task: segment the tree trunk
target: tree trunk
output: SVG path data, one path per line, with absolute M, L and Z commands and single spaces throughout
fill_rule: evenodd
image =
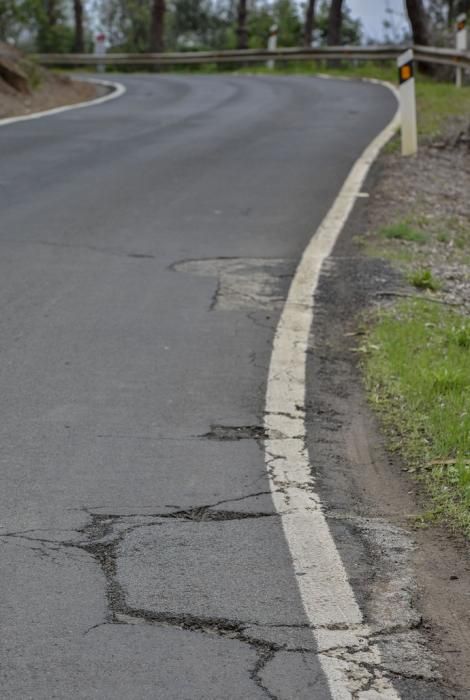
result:
M 447 19 L 448 27 L 452 29 L 453 25 L 455 17 L 455 4 L 454 0 L 448 0 L 448 6 Z
M 315 11 L 315 0 L 308 0 L 306 11 L 305 23 L 304 34 L 304 47 L 310 47 L 312 42 L 312 35 L 314 27 Z
M 246 26 L 247 12 L 247 0 L 239 0 L 238 4 L 237 21 L 237 49 L 244 49 L 248 48 L 248 34 Z
M 165 0 L 153 0 L 151 21 L 150 50 L 153 52 L 160 53 L 164 51 L 164 31 L 165 13 L 166 9 Z
M 328 32 L 328 45 L 333 46 L 341 45 L 341 37 L 343 0 L 332 0 L 329 13 Z
M 54 27 L 57 23 L 59 18 L 59 14 L 56 0 L 46 0 L 46 7 L 47 27 Z
M 430 37 L 428 25 L 426 17 L 426 12 L 422 0 L 406 0 L 406 7 L 412 30 L 413 38 L 413 42 L 418 45 L 426 46 L 430 45 Z
M 74 51 L 78 53 L 84 53 L 84 44 L 83 21 L 83 5 L 82 0 L 74 0 Z
M 426 11 L 423 4 L 423 0 L 405 0 L 406 8 L 412 29 L 413 41 L 414 44 L 426 46 L 430 46 L 430 37 L 429 28 L 426 16 Z M 431 64 L 425 63 L 419 63 L 418 65 L 421 71 L 431 76 L 434 72 L 434 68 Z

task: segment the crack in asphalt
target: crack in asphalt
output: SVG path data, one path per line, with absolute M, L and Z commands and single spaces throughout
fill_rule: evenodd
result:
M 224 441 L 235 441 L 248 440 L 263 441 L 270 440 L 291 439 L 286 435 L 278 430 L 269 429 L 262 425 L 244 425 L 238 426 L 234 425 L 212 424 L 211 429 L 207 432 L 199 435 L 175 436 L 150 435 L 118 433 L 102 433 L 96 434 L 96 437 L 102 439 L 127 439 L 156 441 L 186 441 L 203 439 L 207 440 Z M 299 417 L 285 413 L 279 413 L 279 415 L 295 420 L 299 420 Z
M 105 620 L 86 630 L 85 635 L 105 625 L 155 624 L 237 641 L 247 645 L 256 653 L 256 661 L 248 671 L 250 678 L 270 700 L 279 700 L 263 680 L 263 671 L 279 652 L 305 654 L 316 656 L 326 656 L 345 666 L 351 685 L 351 697 L 357 700 L 368 690 L 380 690 L 381 685 L 387 677 L 421 680 L 427 680 L 418 673 L 399 672 L 384 665 L 378 654 L 378 643 L 401 632 L 410 632 L 410 626 L 373 630 L 362 624 L 335 623 L 313 626 L 307 623 L 295 624 L 273 624 L 171 612 L 150 610 L 129 605 L 126 592 L 118 579 L 119 548 L 127 534 L 139 528 L 162 525 L 162 521 L 179 519 L 196 523 L 211 521 L 232 520 L 267 517 L 280 517 L 278 513 L 212 510 L 217 506 L 271 493 L 268 491 L 262 491 L 239 498 L 225 499 L 210 505 L 197 506 L 165 513 L 123 515 L 94 513 L 84 509 L 89 519 L 85 526 L 75 531 L 82 536 L 82 540 L 57 540 L 42 536 L 34 537 L 34 532 L 45 533 L 46 529 L 1 533 L 0 538 L 21 539 L 42 547 L 44 556 L 49 548 L 55 551 L 62 549 L 85 551 L 98 565 L 104 577 L 107 612 Z M 282 641 L 274 641 L 256 636 L 248 629 L 258 627 L 276 630 L 291 629 L 331 632 L 353 632 L 358 640 L 347 644 L 332 646 L 320 650 L 296 644 L 292 648 Z M 131 521 L 139 517 L 145 520 L 136 523 Z M 116 531 L 116 526 L 122 526 L 121 531 Z
M 75 250 L 80 250 L 125 258 L 150 259 L 154 259 L 157 257 L 153 254 L 128 251 L 118 248 L 104 247 L 82 244 L 76 244 L 56 241 L 32 240 L 24 240 L 22 241 L 12 240 L 6 242 L 12 242 L 17 245 L 26 246 L 30 245 L 35 246 L 39 246 L 59 248 Z

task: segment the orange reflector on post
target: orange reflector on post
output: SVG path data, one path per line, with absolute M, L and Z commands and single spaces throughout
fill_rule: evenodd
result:
M 409 64 L 404 66 L 401 69 L 401 78 L 403 81 L 408 80 L 411 76 L 411 68 Z
M 413 77 L 413 65 L 412 61 L 410 61 L 399 67 L 399 80 L 400 84 L 404 83 Z

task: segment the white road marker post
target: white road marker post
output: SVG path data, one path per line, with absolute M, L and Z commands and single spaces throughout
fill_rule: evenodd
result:
M 399 75 L 399 88 L 401 119 L 402 149 L 402 155 L 407 156 L 416 154 L 418 149 L 417 121 L 414 71 L 413 58 L 413 50 L 408 50 L 400 55 L 397 60 Z
M 460 51 L 467 51 L 468 45 L 467 14 L 463 13 L 457 17 L 456 28 L 456 48 Z M 460 88 L 463 84 L 463 80 L 464 70 L 461 66 L 457 66 L 456 71 L 456 86 Z
M 106 36 L 102 33 L 100 33 L 95 36 L 94 45 L 94 52 L 95 56 L 104 56 L 106 53 Z M 98 73 L 104 73 L 106 69 L 105 65 L 97 62 L 96 69 Z
M 268 40 L 268 45 L 267 47 L 270 52 L 276 50 L 277 46 L 278 26 L 275 24 L 273 24 L 270 29 L 270 32 Z M 273 70 L 275 63 L 273 59 L 267 60 L 266 66 L 269 70 Z

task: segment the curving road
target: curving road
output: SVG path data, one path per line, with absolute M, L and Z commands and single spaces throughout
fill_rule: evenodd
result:
M 2 696 L 5 700 L 93 699 L 106 700 L 331 699 L 332 693 L 316 654 L 282 527 L 272 502 L 263 454 L 263 412 L 274 329 L 300 255 L 327 212 L 356 158 L 390 119 L 396 107 L 392 94 L 377 85 L 308 78 L 150 76 L 121 78 L 128 92 L 117 101 L 0 128 L 0 442 L 1 582 L 0 589 Z

